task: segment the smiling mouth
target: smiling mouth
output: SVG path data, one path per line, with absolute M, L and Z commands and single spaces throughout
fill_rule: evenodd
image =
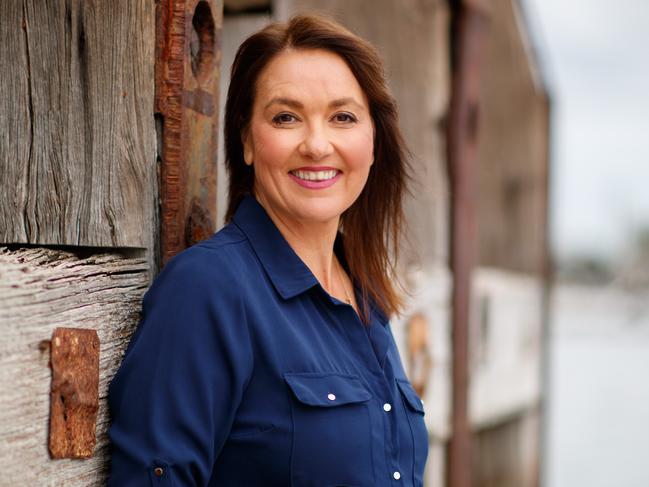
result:
M 340 171 L 336 170 L 323 170 L 319 171 L 303 170 L 294 170 L 289 173 L 302 180 L 309 181 L 313 181 L 317 182 L 330 180 L 334 178 L 338 175 Z

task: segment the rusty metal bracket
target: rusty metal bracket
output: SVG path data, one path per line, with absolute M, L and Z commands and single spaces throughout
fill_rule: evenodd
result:
M 160 249 L 162 265 L 181 250 L 211 235 L 216 228 L 216 175 L 219 108 L 218 110 L 221 46 L 223 0 L 159 0 L 156 4 L 155 112 L 162 117 L 162 132 L 160 180 Z
M 52 459 L 92 457 L 96 441 L 96 422 L 99 405 L 98 400 L 99 365 L 99 339 L 95 330 L 68 328 L 58 328 L 54 331 L 50 344 L 52 376 L 51 392 L 49 448 Z

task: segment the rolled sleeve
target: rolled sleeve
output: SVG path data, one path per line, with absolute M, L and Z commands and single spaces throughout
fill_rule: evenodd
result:
M 230 431 L 234 416 L 252 371 L 253 356 L 241 296 L 237 295 L 226 266 L 218 266 L 218 253 L 192 248 L 172 260 L 156 280 L 144 298 L 142 319 L 129 345 L 122 364 L 110 384 L 109 399 L 112 421 L 108 436 L 112 444 L 110 486 L 174 485 L 179 486 L 207 485 L 214 463 Z

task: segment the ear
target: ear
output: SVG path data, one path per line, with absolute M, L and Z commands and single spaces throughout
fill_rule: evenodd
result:
M 252 138 L 247 129 L 244 134 L 242 134 L 243 153 L 244 159 L 245 164 L 249 166 L 253 165 L 253 160 L 254 150 L 252 142 Z

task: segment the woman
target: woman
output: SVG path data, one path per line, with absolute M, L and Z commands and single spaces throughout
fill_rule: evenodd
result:
M 386 317 L 399 309 L 399 298 L 391 283 L 393 267 L 387 246 L 396 245 L 402 212 L 401 201 L 405 176 L 405 159 L 394 102 L 387 89 L 378 55 L 370 45 L 330 20 L 302 15 L 285 24 L 272 24 L 243 42 L 234 61 L 226 109 L 226 162 L 230 177 L 228 224 L 213 237 L 181 253 L 166 266 L 144 298 L 142 319 L 110 388 L 112 463 L 110 485 L 312 486 L 368 486 L 421 485 L 428 445 L 422 405 L 405 376 Z

